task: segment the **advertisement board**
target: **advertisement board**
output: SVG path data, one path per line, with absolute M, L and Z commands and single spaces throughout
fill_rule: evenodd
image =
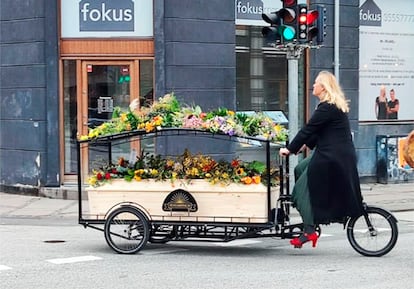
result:
M 412 0 L 360 0 L 360 8 L 359 15 L 360 23 L 359 44 L 360 48 L 359 55 L 359 121 L 381 121 L 414 120 L 414 6 Z M 380 90 L 385 91 L 385 98 L 380 96 Z

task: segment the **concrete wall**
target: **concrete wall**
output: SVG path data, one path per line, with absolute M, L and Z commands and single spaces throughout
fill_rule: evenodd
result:
M 0 12 L 1 32 L 0 47 L 1 58 L 0 91 L 1 107 L 0 122 L 1 126 L 0 133 L 0 185 L 25 186 L 54 186 L 59 185 L 58 107 L 57 32 L 57 1 L 47 1 L 31 0 L 2 0 Z
M 236 64 L 235 59 L 235 15 L 234 1 L 212 0 L 208 1 L 196 0 L 156 0 L 154 4 L 155 10 L 155 31 L 156 93 L 157 97 L 172 91 L 184 102 L 190 104 L 198 104 L 205 110 L 222 106 L 235 109 Z

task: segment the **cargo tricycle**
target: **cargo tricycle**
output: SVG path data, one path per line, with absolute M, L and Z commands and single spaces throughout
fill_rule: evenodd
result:
M 233 136 L 193 129 L 171 128 L 148 133 L 143 130 L 129 131 L 77 142 L 78 164 L 79 223 L 84 226 L 103 231 L 106 242 L 117 253 L 131 254 L 140 251 L 148 243 L 163 243 L 181 241 L 200 241 L 229 242 L 237 239 L 270 237 L 290 240 L 300 235 L 303 229 L 303 223 L 292 221 L 291 215 L 293 210 L 289 188 L 289 159 L 278 157 L 278 150 L 282 145 L 262 138 Z M 397 221 L 393 214 L 381 208 L 364 204 L 364 214 L 359 217 L 345 219 L 344 226 L 350 245 L 359 253 L 365 256 L 381 256 L 390 252 L 397 242 L 398 232 Z M 172 161 L 173 157 L 181 156 L 184 147 L 187 154 L 193 156 L 192 162 L 185 158 L 177 165 L 182 172 L 187 172 L 183 178 L 175 172 L 177 164 Z M 147 169 L 142 166 L 145 162 L 163 164 L 157 169 Z M 230 163 L 226 172 L 220 171 L 216 167 Z M 247 174 L 247 170 L 256 167 L 257 176 Z M 86 178 L 93 176 L 91 185 L 86 185 Z M 205 165 L 197 168 L 194 159 Z M 322 233 L 319 226 L 316 232 Z M 216 168 L 216 172 L 207 170 Z

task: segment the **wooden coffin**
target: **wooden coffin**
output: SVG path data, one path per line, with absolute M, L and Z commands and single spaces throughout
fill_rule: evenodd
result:
M 172 221 L 230 222 L 264 223 L 268 221 L 268 204 L 267 187 L 262 184 L 252 184 L 248 185 L 232 183 L 228 185 L 220 184 L 212 184 L 205 180 L 177 181 L 173 183 L 169 181 L 144 180 L 128 182 L 120 179 L 100 186 L 87 188 L 89 207 L 89 215 L 93 218 L 102 218 L 113 206 L 122 202 L 133 202 L 144 211 L 151 220 Z M 271 208 L 274 208 L 279 194 L 279 187 L 272 187 Z

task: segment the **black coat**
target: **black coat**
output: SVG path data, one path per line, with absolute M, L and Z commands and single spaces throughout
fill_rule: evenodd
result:
M 338 109 L 335 105 L 322 102 L 318 106 L 308 123 L 301 129 L 287 147 L 291 153 L 297 153 L 304 143 L 309 147 L 315 149 L 311 160 L 308 167 L 308 181 L 309 195 L 315 222 L 317 224 L 327 224 L 333 222 L 342 222 L 346 216 L 358 216 L 362 214 L 362 201 L 355 149 L 353 143 L 347 114 Z

